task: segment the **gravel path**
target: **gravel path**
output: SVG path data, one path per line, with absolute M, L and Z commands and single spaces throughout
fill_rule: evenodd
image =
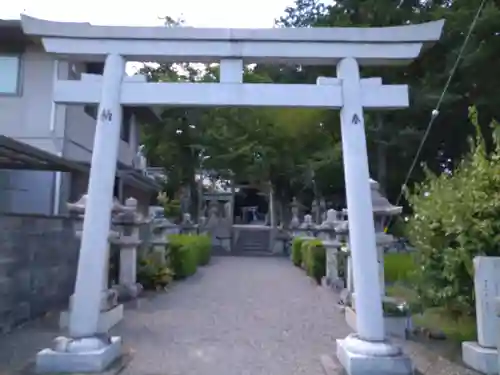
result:
M 296 374 L 323 375 L 319 359 L 321 354 L 334 354 L 335 338 L 345 337 L 349 332 L 342 315 L 335 308 L 335 294 L 329 290 L 317 286 L 289 261 L 283 258 L 216 257 L 210 266 L 200 269 L 195 276 L 176 285 L 170 292 L 141 302 L 140 308 L 126 311 L 126 318 L 115 330 L 135 352 L 133 361 L 122 374 L 127 375 L 290 375 Z
M 132 361 L 122 375 L 323 375 L 319 359 L 322 354 L 334 355 L 336 338 L 345 337 L 349 331 L 341 314 L 335 309 L 335 293 L 315 284 L 287 260 L 282 258 L 260 258 L 222 257 L 213 259 L 213 264 L 199 270 L 195 276 L 176 285 L 167 293 L 140 300 L 135 307 L 130 304 L 125 313 L 125 319 L 113 331 L 123 337 L 126 345 L 135 351 Z M 0 335 L 0 375 L 25 375 L 37 352 L 51 345 L 52 339 L 60 334 L 57 312 L 16 329 L 10 334 Z M 480 375 L 457 364 L 440 357 L 438 350 L 427 343 L 408 341 L 404 345 L 421 373 L 427 375 Z

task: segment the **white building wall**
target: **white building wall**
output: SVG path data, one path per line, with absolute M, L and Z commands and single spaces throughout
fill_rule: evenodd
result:
M 96 121 L 85 112 L 84 106 L 54 105 L 52 101 L 53 79 L 69 79 L 73 76 L 77 77 L 83 70 L 84 64 L 76 64 L 74 70 L 71 64 L 65 61 L 56 62 L 54 58 L 36 46 L 31 46 L 20 56 L 19 95 L 0 95 L 0 134 L 7 136 L 54 154 L 76 161 L 90 162 L 96 125 Z M 2 170 L 0 182 L 0 210 L 19 213 L 53 214 L 54 207 L 63 207 L 70 193 L 71 187 L 66 174 L 47 171 L 10 171 Z M 121 140 L 119 154 L 119 161 L 130 166 L 138 146 L 136 121 L 133 117 L 130 132 L 129 143 Z

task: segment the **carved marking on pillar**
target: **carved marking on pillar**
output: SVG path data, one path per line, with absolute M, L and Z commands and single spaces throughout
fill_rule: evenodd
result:
M 102 121 L 111 121 L 112 119 L 112 112 L 108 109 L 103 109 L 101 113 L 100 117 Z
M 360 122 L 361 124 L 361 121 L 358 115 L 356 114 L 354 114 L 352 118 L 352 119 L 351 123 L 355 125 L 359 124 Z

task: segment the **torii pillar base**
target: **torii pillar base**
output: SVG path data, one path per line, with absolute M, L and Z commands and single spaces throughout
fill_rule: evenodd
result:
M 346 371 L 347 375 L 411 375 L 415 372 L 410 358 L 402 352 L 401 348 L 392 344 L 388 341 L 380 342 L 370 342 L 362 340 L 355 334 L 351 334 L 345 338 L 336 340 L 337 344 L 337 358 Z
M 64 337 L 59 337 L 54 340 L 54 349 L 44 349 L 37 354 L 35 369 L 36 373 L 99 373 L 104 371 L 110 367 L 110 365 L 120 358 L 122 354 L 122 339 L 119 337 L 93 337 L 77 339 L 72 339 Z

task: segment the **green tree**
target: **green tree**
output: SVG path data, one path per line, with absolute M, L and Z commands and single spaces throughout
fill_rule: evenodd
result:
M 471 119 L 476 128 L 477 134 L 475 142 L 471 142 L 471 150 L 455 170 L 437 175 L 428 170 L 426 179 L 409 196 L 414 213 L 407 227 L 410 240 L 418 248 L 416 274 L 416 285 L 423 303 L 429 306 L 445 307 L 449 313 L 457 315 L 474 313 L 474 284 L 473 279 L 474 271 L 472 261 L 476 255 L 496 256 L 500 254 L 499 240 L 500 226 L 500 145 L 498 135 L 500 131 L 498 123 L 492 123 L 490 131 L 494 144 L 494 151 L 488 152 L 478 124 L 476 112 L 472 110 Z
M 461 48 L 468 29 L 480 4 L 480 0 L 462 0 L 423 2 L 415 0 L 407 0 L 397 3 L 387 0 L 340 0 L 329 6 L 319 6 L 314 2 L 297 1 L 276 23 L 282 27 L 307 26 L 311 27 L 334 26 L 389 26 L 423 22 L 444 18 L 446 22 L 444 35 L 434 48 L 425 51 L 416 62 L 407 67 L 395 68 L 376 67 L 363 69 L 362 75 L 382 77 L 385 83 L 406 83 L 410 85 L 411 107 L 403 111 L 381 113 L 376 116 L 368 114 L 366 118 L 371 172 L 384 180 L 380 182 L 385 186 L 390 199 L 397 196 L 431 116 L 431 111 L 435 108 Z M 492 119 L 498 119 L 499 79 L 487 73 L 494 70 L 499 58 L 497 31 L 500 26 L 499 8 L 496 2 L 487 2 L 474 30 L 464 57 L 442 102 L 439 115 L 421 153 L 421 162 L 437 173 L 459 162 L 467 149 L 467 138 L 474 132 L 469 122 L 467 108 L 475 104 L 480 110 L 479 124 L 484 131 Z M 281 80 L 310 82 L 324 72 L 324 68 L 314 67 L 274 69 L 273 74 Z M 410 184 L 420 181 L 424 176 L 422 168 L 417 167 L 410 180 Z M 486 143 L 492 145 L 485 131 Z

